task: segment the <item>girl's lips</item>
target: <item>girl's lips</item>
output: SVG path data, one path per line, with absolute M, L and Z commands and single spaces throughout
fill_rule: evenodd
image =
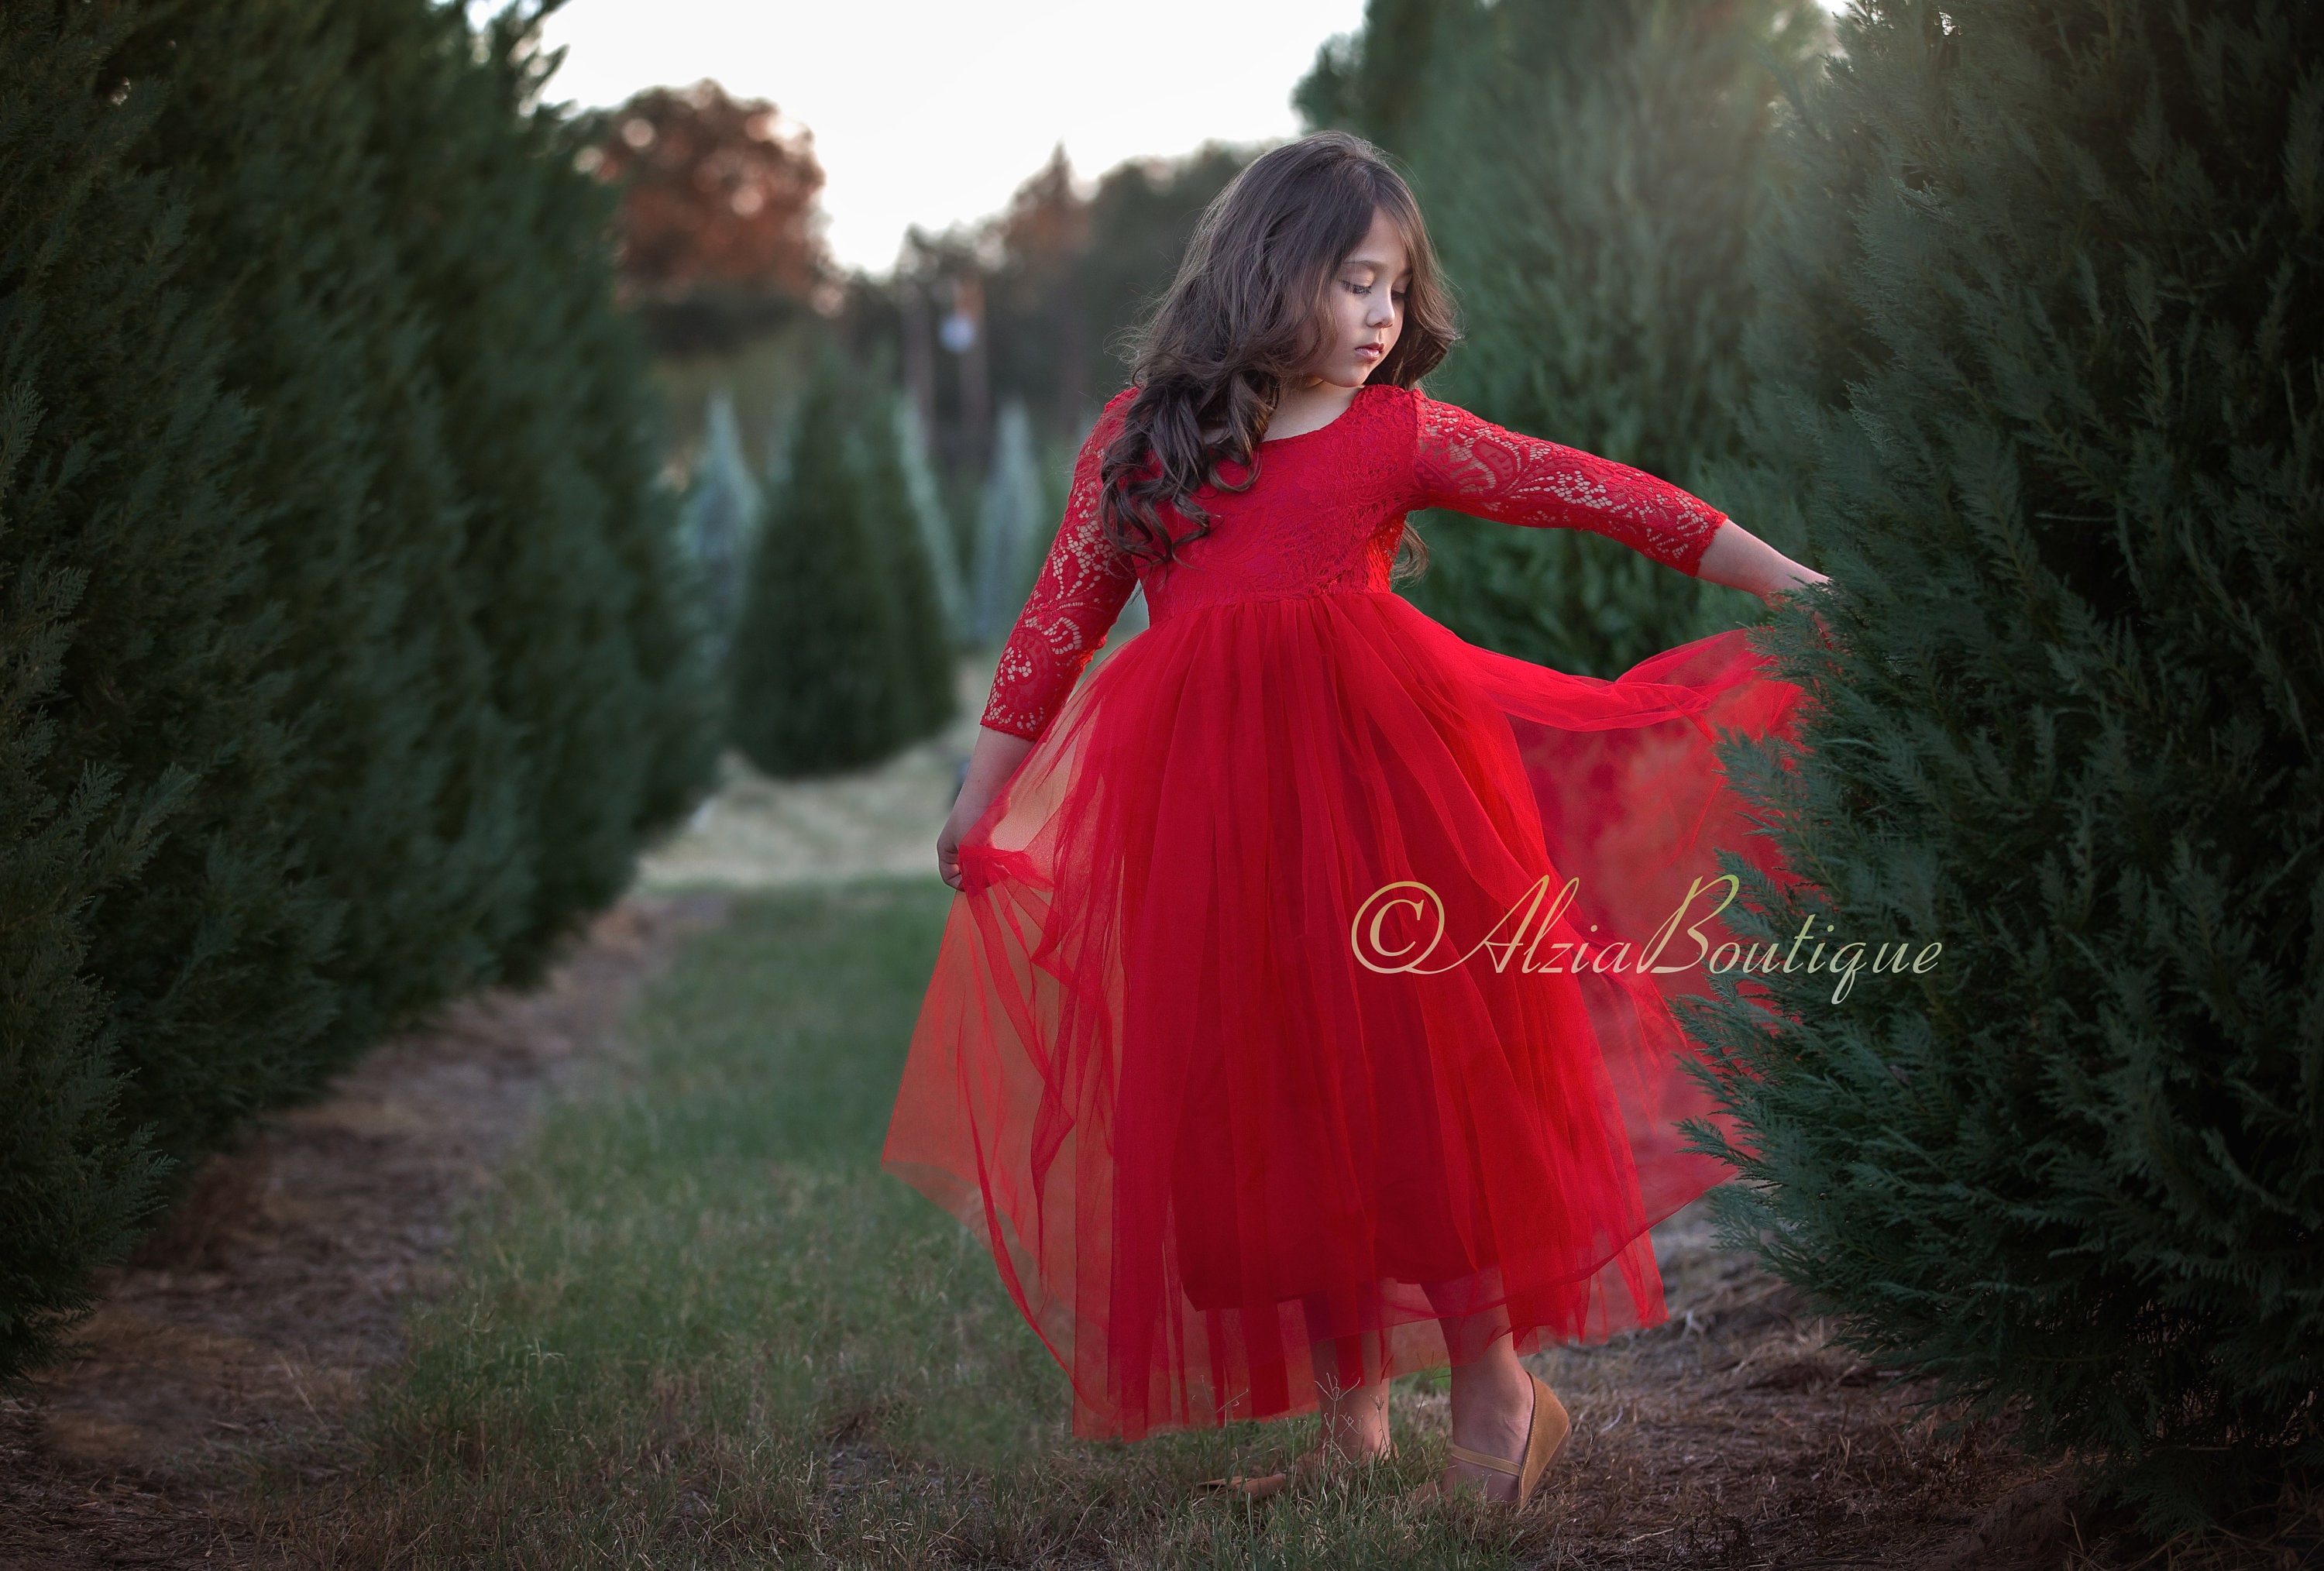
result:
M 1368 344 L 1362 346 L 1359 346 L 1356 351 L 1360 356 L 1377 357 L 1382 353 L 1381 346 Z

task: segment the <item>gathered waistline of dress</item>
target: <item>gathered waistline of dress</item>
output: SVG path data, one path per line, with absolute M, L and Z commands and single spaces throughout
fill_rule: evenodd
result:
M 1313 587 L 1201 599 L 1186 605 L 1156 605 L 1148 601 L 1149 624 L 1158 628 L 1182 617 L 1205 611 L 1332 597 L 1402 598 L 1392 589 L 1360 587 L 1324 586 Z

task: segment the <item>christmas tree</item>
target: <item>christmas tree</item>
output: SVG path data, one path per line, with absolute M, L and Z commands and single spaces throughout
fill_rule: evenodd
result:
M 1040 564 L 1036 552 L 1047 507 L 1025 407 L 1013 400 L 1002 407 L 996 423 L 992 457 L 980 500 L 974 570 L 975 642 L 995 645 L 1007 636 L 1027 597 Z
M 88 1268 L 119 1255 L 154 1197 L 158 1166 L 141 1133 L 118 1123 L 121 1040 L 100 980 L 87 970 L 91 905 L 131 873 L 158 827 L 188 803 L 195 781 L 182 770 L 141 774 L 84 750 L 88 723 L 59 709 L 70 661 L 84 671 L 104 651 L 77 649 L 75 621 L 94 578 L 87 497 L 160 496 L 179 502 L 159 510 L 180 533 L 226 541 L 245 566 L 253 547 L 207 481 L 231 451 L 241 427 L 230 401 L 204 373 L 217 349 L 213 333 L 169 308 L 169 240 L 183 217 L 168 184 L 134 178 L 129 159 L 151 122 L 152 94 L 128 93 L 117 105 L 95 88 L 103 62 L 123 43 L 119 19 L 84 9 L 42 14 L 0 11 L 0 79 L 10 83 L 10 112 L 0 117 L 0 289 L 13 299 L 55 301 L 48 319 L 18 309 L 0 333 L 0 1374 L 12 1374 L 52 1354 L 62 1321 L 88 1303 Z M 208 664 L 196 656 L 188 677 L 239 676 L 238 663 Z M 190 590 L 196 610 L 213 606 L 216 589 L 198 578 Z M 102 422 L 127 439 L 98 445 L 89 439 Z
M 703 618 L 710 632 L 708 653 L 714 661 L 721 661 L 741 608 L 741 584 L 765 499 L 744 458 L 731 392 L 721 387 L 707 401 L 703 447 L 683 504 L 684 534 L 703 600 Z
M 955 536 L 929 461 L 927 432 L 911 399 L 904 396 L 894 401 L 896 439 L 910 510 L 929 563 L 948 638 L 956 646 L 967 643 L 972 615 L 954 541 Z
M 942 729 L 959 711 L 954 646 L 938 587 L 937 545 L 920 513 L 901 442 L 900 411 L 909 406 L 901 394 L 859 384 L 854 401 L 855 448 L 864 487 L 866 525 L 881 559 L 881 575 L 895 600 L 898 634 L 893 687 L 897 735 L 902 743 L 916 742 Z
M 0 962 L 32 992 L 0 1003 L 0 1375 L 36 1360 L 158 1197 L 163 1155 L 177 1178 L 264 1108 L 311 1092 L 355 1051 L 477 984 L 536 969 L 556 940 L 622 887 L 640 837 L 687 806 L 715 754 L 697 642 L 680 596 L 673 513 L 653 480 L 652 431 L 636 328 L 613 309 L 607 192 L 575 170 L 562 123 L 537 109 L 538 61 L 512 17 L 478 38 L 457 12 L 411 0 L 157 2 L 147 5 L 13 9 L 0 19 L 0 632 L 11 676 L 0 693 Z
M 1797 195 L 1762 264 L 1768 315 L 1753 334 L 1765 485 L 1798 494 L 1835 584 L 1771 629 L 1777 657 L 1811 696 L 1804 758 L 1735 749 L 1736 777 L 1763 805 L 1800 885 L 1750 885 L 1758 939 L 1812 938 L 1797 967 L 1753 972 L 1764 998 L 1721 1003 L 1702 1021 L 1738 1132 L 1720 1146 L 1766 1188 L 1728 1192 L 1730 1216 L 1786 1275 L 1840 1312 L 1856 1345 L 2019 1420 L 2027 1445 L 2078 1452 L 2161 1527 L 2228 1512 L 2324 1455 L 2324 772 L 2312 728 L 2324 699 L 2314 609 L 2324 594 L 2324 11 L 2298 5 L 1897 1 L 1856 13 L 1790 143 Z
M 856 768 L 879 761 L 950 718 L 954 704 L 949 648 L 891 432 L 892 416 L 827 346 L 817 356 L 790 432 L 788 474 L 759 536 L 728 670 L 730 740 L 757 767 L 776 776 L 814 775 Z

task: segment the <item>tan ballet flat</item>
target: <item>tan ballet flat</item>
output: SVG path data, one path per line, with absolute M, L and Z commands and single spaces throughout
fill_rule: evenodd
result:
M 1487 1470 L 1517 1477 L 1519 1486 L 1511 1509 L 1523 1509 L 1571 1432 L 1571 1418 L 1551 1389 L 1537 1375 L 1529 1375 L 1535 1392 L 1525 1451 L 1520 1461 L 1514 1462 L 1455 1444 L 1447 1446 L 1451 1457 Z M 1441 1481 L 1434 1481 L 1413 1494 L 1416 1500 L 1440 1499 L 1445 1492 Z

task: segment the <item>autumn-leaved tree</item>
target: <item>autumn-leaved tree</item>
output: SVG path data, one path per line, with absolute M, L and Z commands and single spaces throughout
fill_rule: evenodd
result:
M 681 353 L 717 347 L 792 319 L 803 304 L 835 287 L 834 270 L 817 224 L 816 199 L 825 180 L 808 130 L 787 123 L 775 105 L 761 99 L 733 99 L 714 80 L 682 89 L 650 88 L 589 122 L 593 139 L 580 155 L 583 165 L 620 189 L 619 249 L 624 299 L 643 314 L 659 349 Z

